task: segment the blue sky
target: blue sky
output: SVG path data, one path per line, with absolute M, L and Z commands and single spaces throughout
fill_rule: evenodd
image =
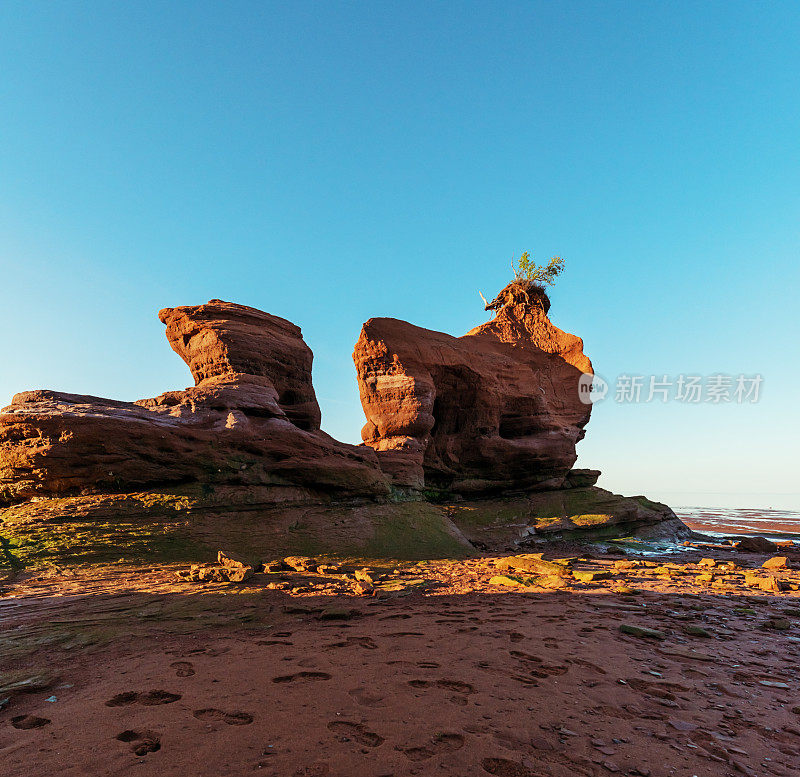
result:
M 581 336 L 598 372 L 612 381 L 620 374 L 763 374 L 762 398 L 756 405 L 598 404 L 580 448 L 579 464 L 603 469 L 602 486 L 684 504 L 800 507 L 797 296 L 800 267 L 800 5 L 793 3 L 708 2 L 418 3 L 6 2 L 0 4 L 0 326 L 3 338 L 0 405 L 20 390 L 43 387 L 133 400 L 190 384 L 189 371 L 167 346 L 157 309 L 218 297 L 258 307 L 298 323 L 315 354 L 314 378 L 325 429 L 340 439 L 357 442 L 363 421 L 350 354 L 364 319 L 388 315 L 457 335 L 486 320 L 477 291 L 490 297 L 510 279 L 509 259 L 527 249 L 536 257 L 565 256 L 567 269 L 551 295 L 553 323 Z

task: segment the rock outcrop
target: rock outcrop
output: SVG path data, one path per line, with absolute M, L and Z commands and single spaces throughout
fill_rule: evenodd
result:
M 450 517 L 468 539 L 478 547 L 492 548 L 524 545 L 542 540 L 582 537 L 603 539 L 633 535 L 655 539 L 676 540 L 686 538 L 690 533 L 668 506 L 650 500 L 642 496 L 624 497 L 598 487 L 577 485 L 561 489 L 530 492 L 513 496 L 475 500 L 464 500 L 445 505 Z
M 311 380 L 313 354 L 302 338 L 301 330 L 289 321 L 246 306 L 212 300 L 206 305 L 169 308 L 160 311 L 159 318 L 166 326 L 166 335 L 172 348 L 188 365 L 196 384 L 195 388 L 180 392 L 169 392 L 154 400 L 141 400 L 137 404 L 155 409 L 165 406 L 211 404 L 214 409 L 236 411 L 255 417 L 286 419 L 300 429 L 313 432 L 320 430 L 321 414 Z
M 242 305 L 214 300 L 204 305 L 161 310 L 160 316 L 173 349 L 188 363 L 197 385 L 133 403 L 42 390 L 19 393 L 0 415 L 0 493 L 13 500 L 39 496 L 141 490 L 149 487 L 191 482 L 271 487 L 275 500 L 318 498 L 322 495 L 380 497 L 389 491 L 372 449 L 340 443 L 320 430 L 320 412 L 311 382 L 312 355 L 297 327 L 285 320 Z
M 582 350 L 582 340 L 553 326 L 538 299 L 532 300 L 526 288 L 512 284 L 491 304 L 498 312 L 494 319 L 458 338 L 393 319 L 374 318 L 364 325 L 354 353 L 362 405 L 368 421 L 361 432 L 364 442 L 378 452 L 381 465 L 400 486 L 441 489 L 456 493 L 478 495 L 509 490 L 562 487 L 577 456 L 575 446 L 583 437 L 591 406 L 580 401 L 579 378 L 593 370 Z
M 117 559 L 120 546 L 147 535 L 166 558 L 191 557 L 191 550 L 225 538 L 232 548 L 255 548 L 264 553 L 343 553 L 405 558 L 467 554 L 541 537 L 666 530 L 673 535 L 685 529 L 669 508 L 640 498 L 619 497 L 595 487 L 597 470 L 571 470 L 592 407 L 579 401 L 579 378 L 592 370 L 579 338 L 557 329 L 547 318 L 547 298 L 512 284 L 492 304 L 496 318 L 458 338 L 392 319 L 372 319 L 365 324 L 354 353 L 366 423 L 359 447 L 338 442 L 320 429 L 321 416 L 311 380 L 312 354 L 295 324 L 252 308 L 214 299 L 204 305 L 163 309 L 159 314 L 172 349 L 188 364 L 196 385 L 132 403 L 45 390 L 22 392 L 0 414 L 0 503 L 12 504 L 1 515 L 4 535 L 23 547 L 36 546 L 45 525 L 56 544 L 70 542 L 78 526 L 83 557 Z M 94 537 L 87 527 L 107 527 Z

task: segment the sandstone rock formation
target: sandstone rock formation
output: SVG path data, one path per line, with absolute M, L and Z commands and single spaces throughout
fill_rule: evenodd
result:
M 32 527 L 48 526 L 63 544 L 77 526 L 123 524 L 120 535 L 106 533 L 91 554 L 114 555 L 123 535 L 163 537 L 172 558 L 180 547 L 196 547 L 225 534 L 232 547 L 258 545 L 260 552 L 333 552 L 407 558 L 472 553 L 476 548 L 502 547 L 535 537 L 617 533 L 662 526 L 672 533 L 685 530 L 669 508 L 640 498 L 619 497 L 596 487 L 597 470 L 571 470 L 592 407 L 580 402 L 577 380 L 592 369 L 579 338 L 559 330 L 548 320 L 546 298 L 511 285 L 492 303 L 496 318 L 458 338 L 392 319 L 372 319 L 365 324 L 354 353 L 366 424 L 359 447 L 338 442 L 320 429 L 320 411 L 311 381 L 312 354 L 293 323 L 252 308 L 214 299 L 204 305 L 164 309 L 159 314 L 171 346 L 189 366 L 196 385 L 132 403 L 45 390 L 22 392 L 0 414 L 0 502 L 12 504 L 1 514 L 4 534 L 25 544 Z
M 172 348 L 189 365 L 196 387 L 183 392 L 170 392 L 154 400 L 142 400 L 136 404 L 154 408 L 213 400 L 216 409 L 238 411 L 251 416 L 270 418 L 284 418 L 300 429 L 313 432 L 320 429 L 321 413 L 311 381 L 313 354 L 303 340 L 301 330 L 291 322 L 246 306 L 212 300 L 206 305 L 169 308 L 160 311 L 159 318 L 166 326 L 166 334 Z
M 498 311 L 496 318 L 458 338 L 393 319 L 371 318 L 364 326 L 354 352 L 362 405 L 368 421 L 361 433 L 365 443 L 377 451 L 381 465 L 399 485 L 435 488 L 465 494 L 483 494 L 512 489 L 560 488 L 577 457 L 575 446 L 583 437 L 592 406 L 579 401 L 579 376 L 592 370 L 590 361 L 582 352 L 582 339 L 557 329 L 548 319 L 543 305 L 531 300 L 525 288 L 511 283 L 489 307 Z
M 19 393 L 0 415 L 0 493 L 11 499 L 104 491 L 132 491 L 159 485 L 194 482 L 272 487 L 275 501 L 308 498 L 322 495 L 376 497 L 387 495 L 388 488 L 371 449 L 340 443 L 320 430 L 320 412 L 311 382 L 312 355 L 296 326 L 285 320 L 242 305 L 215 300 L 204 305 L 161 310 L 160 316 L 173 349 L 188 363 L 197 384 L 193 387 L 133 403 L 42 390 Z

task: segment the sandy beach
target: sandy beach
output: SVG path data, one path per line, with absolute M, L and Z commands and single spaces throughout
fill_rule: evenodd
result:
M 176 578 L 177 566 L 98 566 L 21 575 L 6 585 L 0 605 L 6 671 L 0 725 L 0 771 L 5 774 L 240 775 L 362 777 L 441 774 L 516 777 L 586 775 L 791 775 L 800 759 L 800 713 L 796 668 L 800 650 L 800 556 L 788 550 L 789 567 L 766 574 L 763 556 L 702 548 L 658 559 L 590 553 L 566 546 L 548 551 L 547 558 L 565 554 L 570 575 L 557 579 L 513 577 L 500 557 L 369 566 L 375 587 L 370 596 L 355 596 L 346 563 L 334 574 L 287 571 L 255 575 L 243 584 L 189 584 Z M 783 593 L 772 593 L 753 586 L 753 575 L 782 579 Z M 521 585 L 497 583 L 504 574 Z

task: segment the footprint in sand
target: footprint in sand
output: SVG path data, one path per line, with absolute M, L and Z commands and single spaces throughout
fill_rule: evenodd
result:
M 509 651 L 509 655 L 520 660 L 531 662 L 538 664 L 544 663 L 543 659 L 537 656 L 521 651 L 513 650 Z
M 532 676 L 538 678 L 543 679 L 552 676 L 559 676 L 564 674 L 568 671 L 568 667 L 560 665 L 553 665 L 545 663 L 542 659 L 536 656 L 519 651 L 510 651 L 511 656 L 524 664 Z M 534 663 L 534 667 L 529 666 Z
M 333 721 L 327 724 L 328 729 L 332 731 L 340 742 L 354 741 L 361 745 L 373 748 L 380 746 L 385 740 L 385 738 L 375 733 L 370 731 L 362 724 L 343 721 Z
M 21 715 L 11 718 L 11 724 L 13 728 L 24 730 L 39 728 L 51 723 L 52 722 L 48 719 L 32 715 Z
M 193 711 L 193 716 L 199 720 L 210 722 L 221 722 L 230 725 L 247 725 L 253 723 L 253 716 L 247 713 L 238 711 L 231 712 L 227 712 L 214 708 L 207 708 Z
M 574 658 L 568 659 L 568 662 L 580 665 L 585 667 L 599 674 L 605 675 L 607 672 L 604 668 L 585 660 L 578 658 Z
M 535 677 L 531 676 L 516 674 L 512 672 L 508 674 L 508 676 L 524 685 L 538 687 L 539 683 Z
M 228 647 L 224 647 L 222 648 L 199 648 L 188 650 L 187 654 L 193 655 L 202 654 L 212 657 L 217 657 L 226 653 L 231 649 Z
M 347 640 L 351 643 L 363 648 L 368 649 L 377 649 L 378 646 L 373 639 L 368 636 L 357 636 L 353 637 L 348 637 Z
M 170 668 L 174 669 L 177 677 L 189 677 L 194 675 L 195 671 L 192 663 L 187 661 L 177 661 L 170 664 Z
M 414 747 L 403 750 L 404 755 L 410 760 L 415 761 L 422 761 L 444 753 L 453 752 L 460 749 L 464 746 L 464 736 L 454 733 L 441 733 L 434 736 L 428 744 L 418 747 Z
M 566 673 L 569 669 L 565 666 L 543 664 L 541 667 L 530 669 L 530 674 L 538 678 L 544 679 L 553 676 L 560 676 Z
M 126 730 L 117 735 L 116 739 L 122 742 L 131 743 L 131 749 L 134 754 L 138 756 L 143 756 L 161 749 L 160 737 L 154 732 L 148 730 L 141 732 L 130 730 Z
M 367 689 L 359 687 L 348 691 L 348 694 L 360 705 L 370 707 L 384 706 L 380 704 L 383 700 L 383 697 L 375 694 L 371 694 Z
M 301 681 L 307 681 L 330 680 L 332 676 L 329 674 L 324 672 L 303 671 L 293 674 L 271 678 L 273 683 L 285 683 Z
M 443 679 L 432 681 L 421 679 L 409 680 L 409 685 L 415 688 L 421 688 L 436 687 L 452 691 L 463 694 L 470 694 L 475 692 L 474 687 L 467 683 L 455 680 Z
M 148 706 L 152 706 L 172 703 L 180 699 L 182 695 L 172 693 L 162 690 L 153 690 L 146 693 L 128 692 L 124 692 L 116 695 L 104 703 L 107 707 L 112 707 L 127 706 L 136 703 Z
M 367 636 L 358 637 L 354 636 L 350 636 L 344 640 L 331 643 L 323 646 L 323 649 L 327 650 L 354 646 L 358 646 L 367 649 L 377 649 L 378 647 L 374 640 Z

